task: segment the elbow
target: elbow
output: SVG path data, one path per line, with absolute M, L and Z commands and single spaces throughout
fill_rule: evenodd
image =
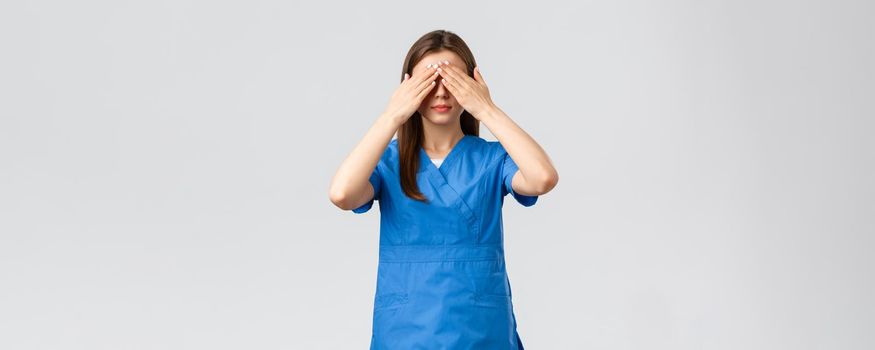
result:
M 332 187 L 329 191 L 329 198 L 332 203 L 337 207 L 343 210 L 349 210 L 353 209 L 350 202 L 350 197 L 346 191 Z
M 558 173 L 554 169 L 541 177 L 537 182 L 537 192 L 540 194 L 545 194 L 552 190 L 558 183 L 559 178 Z

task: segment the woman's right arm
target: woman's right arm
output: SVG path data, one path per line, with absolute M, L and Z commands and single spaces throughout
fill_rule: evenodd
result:
M 363 138 L 341 164 L 332 180 L 329 191 L 330 200 L 338 207 L 344 210 L 350 210 L 358 207 L 373 198 L 375 190 L 368 179 L 375 168 L 393 136 L 401 124 L 398 117 L 388 114 L 382 114 L 371 127 Z
M 412 76 L 405 75 L 403 80 L 391 97 L 386 109 L 367 132 L 363 138 L 341 164 L 331 182 L 329 193 L 330 200 L 338 207 L 345 210 L 355 209 L 373 198 L 374 194 L 374 189 L 369 180 L 370 176 L 376 167 L 386 148 L 397 130 L 419 107 L 423 100 L 435 85 L 435 80 L 438 75 L 435 67 L 429 66 L 418 72 L 413 72 Z

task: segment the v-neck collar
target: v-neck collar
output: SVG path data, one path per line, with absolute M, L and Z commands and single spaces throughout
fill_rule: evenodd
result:
M 471 136 L 471 135 L 466 134 L 460 139 L 459 139 L 444 158 L 442 162 L 440 168 L 432 162 L 429 156 L 422 146 L 419 147 L 420 153 L 420 171 L 425 170 L 425 167 L 431 167 L 439 171 L 443 169 L 447 168 L 447 164 L 452 163 L 454 159 L 458 157 L 466 143 Z

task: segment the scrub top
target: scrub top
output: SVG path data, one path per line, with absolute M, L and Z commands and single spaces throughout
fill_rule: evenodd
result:
M 399 176 L 399 158 L 397 138 L 390 142 L 369 179 L 374 189 L 374 198 L 352 211 L 356 213 L 368 212 L 376 199 L 380 204 L 380 231 L 378 268 L 373 312 L 371 349 L 523 349 L 513 311 L 510 285 L 505 266 L 503 242 L 502 206 L 506 195 L 510 193 L 517 202 L 527 207 L 536 203 L 538 197 L 519 194 L 513 191 L 510 181 L 519 168 L 498 141 L 487 141 L 475 135 L 465 135 L 450 151 L 439 167 L 432 163 L 424 149 L 420 147 L 419 168 L 417 175 L 418 188 L 429 202 L 424 203 L 408 197 L 402 191 Z

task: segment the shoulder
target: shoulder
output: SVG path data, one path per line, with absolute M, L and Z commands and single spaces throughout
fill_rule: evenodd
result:
M 396 159 L 398 158 L 399 151 L 398 150 L 398 142 L 397 138 L 393 138 L 389 143 L 383 153 L 382 158 L 383 160 Z
M 503 158 L 507 153 L 505 149 L 502 144 L 498 141 L 487 140 L 482 138 L 478 136 L 473 136 L 472 139 L 473 148 L 477 149 L 480 152 L 489 159 L 494 159 Z
M 393 170 L 398 168 L 399 159 L 398 144 L 397 138 L 391 140 L 385 149 L 379 161 L 378 166 L 384 166 L 389 170 Z
M 498 141 L 487 140 L 479 136 L 474 135 L 470 135 L 469 138 L 468 153 L 480 162 L 485 169 L 489 169 L 501 164 L 508 154 L 502 144 Z

